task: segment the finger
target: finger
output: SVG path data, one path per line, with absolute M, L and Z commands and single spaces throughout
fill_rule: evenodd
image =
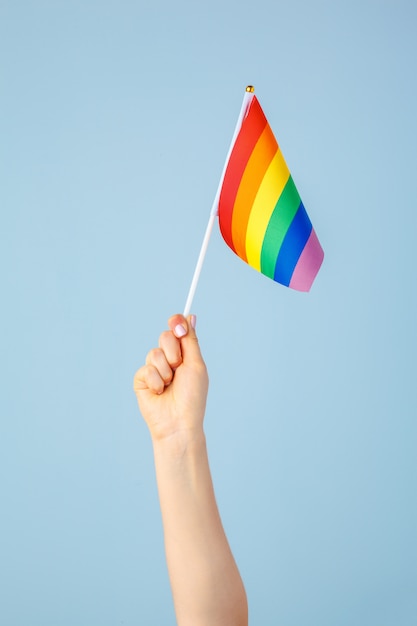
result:
M 164 353 L 166 359 L 171 368 L 177 368 L 181 364 L 182 360 L 181 346 L 180 342 L 174 335 L 172 331 L 165 331 L 160 335 L 159 342 L 159 347 Z
M 169 384 L 171 382 L 173 375 L 173 370 L 167 359 L 166 355 L 163 349 L 159 348 L 151 349 L 146 358 L 146 364 L 154 367 L 158 372 L 165 385 Z M 175 338 L 173 338 L 176 342 Z
M 195 329 L 196 323 L 196 319 L 195 315 L 190 315 L 187 319 L 183 316 L 178 314 L 171 317 L 168 322 L 170 328 L 176 336 L 180 336 L 182 357 L 184 362 L 188 361 L 203 362 Z
M 188 325 L 187 321 L 182 314 L 177 314 L 169 318 L 168 323 L 169 328 L 173 332 L 176 337 L 180 339 L 185 336 L 188 332 Z
M 134 390 L 137 396 L 140 391 L 148 390 L 156 394 L 160 394 L 164 391 L 165 385 L 164 381 L 160 375 L 159 371 L 152 365 L 146 364 L 137 371 L 134 377 Z

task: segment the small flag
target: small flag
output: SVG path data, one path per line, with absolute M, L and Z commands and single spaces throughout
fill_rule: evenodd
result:
M 299 291 L 309 291 L 322 263 L 324 254 L 275 137 L 255 95 L 250 93 L 247 107 L 241 125 L 231 149 L 221 186 L 217 212 L 222 236 L 231 249 L 242 259 L 263 274 L 284 285 Z M 253 92 L 253 87 L 246 90 Z

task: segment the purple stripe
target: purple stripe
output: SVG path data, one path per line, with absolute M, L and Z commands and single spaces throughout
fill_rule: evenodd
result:
M 312 229 L 310 236 L 294 270 L 289 286 L 294 289 L 305 292 L 309 291 L 323 261 L 324 253 L 319 242 L 314 229 Z

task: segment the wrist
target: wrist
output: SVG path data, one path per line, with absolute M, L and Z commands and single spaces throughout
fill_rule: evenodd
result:
M 204 431 L 202 427 L 198 427 L 200 428 L 179 431 L 163 437 L 152 437 L 152 442 L 155 455 L 156 454 L 160 454 L 174 458 L 181 458 L 190 453 L 198 453 L 201 449 L 205 449 L 206 445 L 206 440 Z

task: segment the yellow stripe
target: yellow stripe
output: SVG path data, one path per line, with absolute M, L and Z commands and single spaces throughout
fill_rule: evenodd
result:
M 241 180 L 234 204 L 232 220 L 232 238 L 236 254 L 246 261 L 246 252 L 245 247 L 247 226 L 254 201 L 260 185 L 271 162 L 278 149 L 278 145 L 274 136 L 268 124 L 260 136 L 249 159 Z
M 270 164 L 260 185 L 251 210 L 246 233 L 246 254 L 248 264 L 260 271 L 261 269 L 261 252 L 265 234 L 269 222 L 278 200 L 289 178 L 290 173 L 280 149 L 279 148 Z

